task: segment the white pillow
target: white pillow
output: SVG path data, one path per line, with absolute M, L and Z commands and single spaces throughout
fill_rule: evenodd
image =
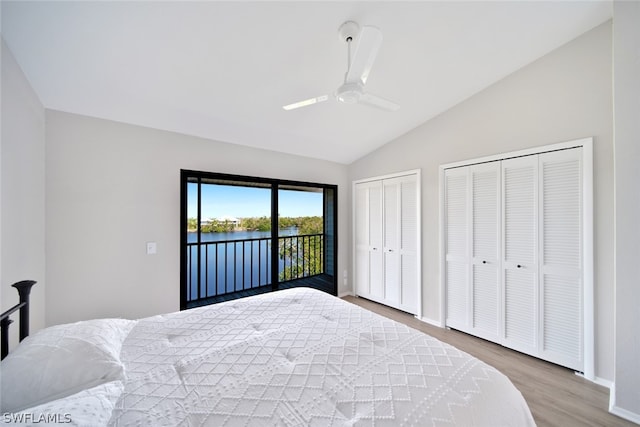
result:
M 85 427 L 106 426 L 111 417 L 115 404 L 125 388 L 121 381 L 112 381 L 61 399 L 56 400 L 13 414 L 3 414 L 3 422 L 33 425 L 40 423 L 44 425 L 63 425 L 77 427 Z
M 125 379 L 124 368 L 119 357 L 123 341 L 137 321 L 121 319 L 96 319 L 46 328 L 27 338 L 0 363 L 0 412 L 14 412 L 67 396 L 106 382 Z

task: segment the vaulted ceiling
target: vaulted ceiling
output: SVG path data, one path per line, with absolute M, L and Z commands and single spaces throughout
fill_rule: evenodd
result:
M 46 108 L 130 123 L 223 141 L 334 161 L 349 164 L 612 17 L 611 1 L 591 1 L 417 2 L 335 2 L 244 2 L 114 2 L 2 1 L 2 35 Z M 344 78 L 347 66 L 347 46 L 338 37 L 338 27 L 347 19 L 379 28 L 384 37 L 365 89 L 401 105 L 399 111 L 389 112 L 363 105 L 346 105 L 333 100 L 286 112 L 282 105 L 325 94 L 333 94 Z

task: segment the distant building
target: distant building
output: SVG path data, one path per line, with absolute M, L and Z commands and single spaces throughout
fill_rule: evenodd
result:
M 238 227 L 240 223 L 240 220 L 237 218 L 226 215 L 216 219 L 219 222 L 227 223 L 231 223 L 235 226 L 233 227 Z
M 218 218 L 210 218 L 201 220 L 200 226 L 206 226 L 214 224 L 225 224 L 229 223 L 233 225 L 233 228 L 237 228 L 240 224 L 240 219 L 226 215 Z

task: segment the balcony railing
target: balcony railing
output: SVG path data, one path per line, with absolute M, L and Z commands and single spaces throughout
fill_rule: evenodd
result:
M 187 292 L 189 302 L 245 290 L 272 285 L 271 270 L 271 252 L 272 238 L 251 238 L 247 239 L 187 243 Z M 283 282 L 324 274 L 324 234 L 307 235 L 282 236 L 278 237 L 278 281 Z

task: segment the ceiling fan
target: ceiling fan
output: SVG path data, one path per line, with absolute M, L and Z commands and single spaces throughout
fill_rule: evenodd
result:
M 371 26 L 364 26 L 360 29 L 359 25 L 352 21 L 347 21 L 341 25 L 338 31 L 340 40 L 345 41 L 348 46 L 348 56 L 347 71 L 345 75 L 344 82 L 334 93 L 335 98 L 340 102 L 347 104 L 365 104 L 385 110 L 392 111 L 399 109 L 399 105 L 393 102 L 364 91 L 364 87 L 369 76 L 373 64 L 382 41 L 382 33 L 378 28 Z M 291 110 L 327 101 L 331 95 L 323 95 L 318 97 L 308 99 L 283 106 L 284 110 Z M 351 51 L 351 43 L 357 38 L 358 42 L 352 58 Z

